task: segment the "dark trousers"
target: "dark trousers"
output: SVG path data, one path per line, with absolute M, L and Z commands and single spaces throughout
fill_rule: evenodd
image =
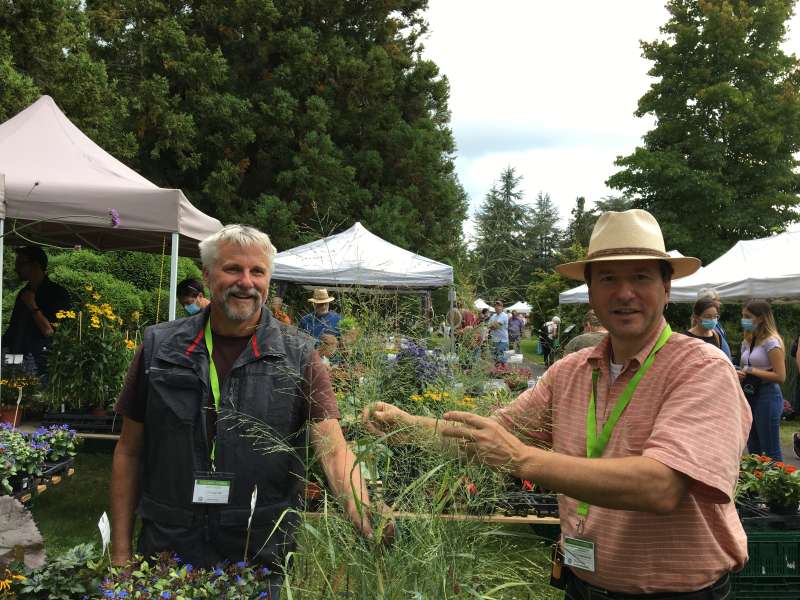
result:
M 642 594 L 627 594 L 610 592 L 590 585 L 584 582 L 572 573 L 571 569 L 566 569 L 566 575 L 567 583 L 565 593 L 565 600 L 734 600 L 735 596 L 732 590 L 730 576 L 727 574 L 714 584 L 704 589 L 692 592 L 685 592 Z

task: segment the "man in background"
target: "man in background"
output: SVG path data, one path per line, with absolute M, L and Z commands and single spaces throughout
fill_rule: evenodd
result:
M 62 286 L 50 280 L 47 274 L 48 258 L 41 246 L 27 246 L 17 249 L 15 261 L 15 272 L 26 284 L 17 294 L 8 327 L 3 337 L 3 354 L 20 354 L 33 360 L 25 362 L 26 368 L 39 377 L 46 380 L 47 373 L 46 353 L 55 330 L 52 325 L 56 320 L 56 313 L 71 308 L 70 293 Z

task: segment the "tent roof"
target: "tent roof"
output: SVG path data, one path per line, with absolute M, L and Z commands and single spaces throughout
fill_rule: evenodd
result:
M 697 273 L 677 281 L 672 287 L 671 300 L 677 302 L 695 302 L 698 293 L 702 288 L 711 287 L 715 288 L 723 300 L 748 300 L 754 298 L 787 299 L 800 299 L 800 230 L 758 239 L 739 241 L 728 251 Z
M 196 209 L 180 190 L 159 188 L 106 152 L 79 130 L 62 112 L 50 96 L 42 96 L 33 104 L 0 126 L 0 175 L 4 175 L 5 185 L 0 181 L 0 216 L 6 219 L 6 233 L 29 223 L 20 233 L 34 241 L 62 245 L 80 245 L 100 249 L 125 249 L 160 252 L 173 231 L 181 234 L 181 254 L 198 255 L 196 242 L 219 230 L 221 223 Z M 120 227 L 111 230 L 109 211 L 113 208 L 120 214 Z M 12 234 L 6 238 L 14 244 Z
M 492 307 L 482 299 L 478 298 L 479 299 L 476 299 L 474 303 L 474 307 L 479 310 L 488 309 L 492 310 Z
M 272 279 L 300 283 L 333 286 L 373 286 L 387 288 L 403 288 L 426 289 L 450 285 L 453 280 L 453 270 L 450 266 L 418 255 L 394 245 L 373 234 L 358 222 L 345 231 L 277 254 Z
M 527 314 L 528 312 L 529 314 L 532 308 L 530 304 L 523 301 L 519 301 L 505 308 L 506 313 L 507 312 L 515 311 Z

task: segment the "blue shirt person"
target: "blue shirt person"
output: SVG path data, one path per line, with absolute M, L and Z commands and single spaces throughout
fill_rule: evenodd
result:
M 334 311 L 330 310 L 330 303 L 336 299 L 328 294 L 326 288 L 314 289 L 313 296 L 309 301 L 314 304 L 314 311 L 303 316 L 299 322 L 299 328 L 315 338 L 319 344 L 320 336 L 326 334 L 340 337 L 339 323 L 341 319 L 340 315 Z

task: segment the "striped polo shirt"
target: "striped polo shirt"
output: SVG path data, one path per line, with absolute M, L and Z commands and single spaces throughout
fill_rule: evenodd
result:
M 751 425 L 751 414 L 732 364 L 718 348 L 681 334 L 673 334 L 640 382 L 631 401 L 613 431 L 603 457 L 646 456 L 690 477 L 690 490 L 675 512 L 665 515 L 592 506 L 581 535 L 577 532 L 577 500 L 561 495 L 559 501 L 562 536 L 586 538 L 595 542 L 596 572 L 575 569 L 576 574 L 591 585 L 622 593 L 682 592 L 702 589 L 719 579 L 724 573 L 742 568 L 747 560 L 747 540 L 732 500 L 742 454 Z M 593 368 L 599 368 L 597 411 L 598 432 L 602 429 L 615 403 L 656 342 L 660 327 L 637 355 L 625 363 L 619 377 L 611 385 L 609 375 L 610 337 L 603 340 L 597 347 L 584 349 L 561 359 L 547 371 L 535 388 L 524 391 L 513 403 L 495 413 L 502 425 L 524 438 L 546 440 L 557 453 L 586 457 L 586 420 Z

